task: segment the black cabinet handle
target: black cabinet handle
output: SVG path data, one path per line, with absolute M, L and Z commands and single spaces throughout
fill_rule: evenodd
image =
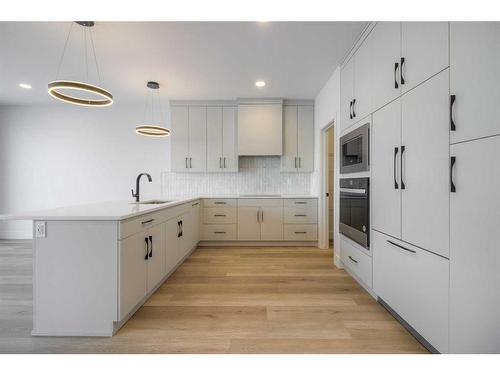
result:
M 401 190 L 405 190 L 405 183 L 403 179 L 403 157 L 405 150 L 405 146 L 401 146 L 401 159 L 400 170 L 400 174 Z
M 214 231 L 214 234 L 226 234 L 226 232 L 224 231 Z
M 357 263 L 359 262 L 357 261 L 353 258 L 350 256 L 348 256 L 348 257 L 352 262 Z
M 155 220 L 153 219 L 148 219 L 150 220 L 142 221 L 141 224 L 143 225 L 151 223 Z
M 152 258 L 153 256 L 153 237 L 151 236 L 149 236 L 150 246 L 149 258 Z
M 177 222 L 178 226 L 178 232 L 177 236 L 178 238 L 181 237 L 181 221 L 179 221 Z
M 353 99 L 352 104 L 352 108 L 353 118 L 355 118 L 356 117 L 355 108 L 356 99 Z
M 293 216 L 298 217 L 305 217 L 308 215 L 304 214 L 296 214 Z
M 184 236 L 183 235 L 183 222 L 181 219 L 180 224 L 180 237 Z
M 401 61 L 400 74 L 400 79 L 401 85 L 404 85 L 405 83 L 404 75 L 403 71 L 405 60 L 405 58 L 403 57 L 401 57 Z
M 454 193 L 456 192 L 456 187 L 454 183 L 453 176 L 453 169 L 456 162 L 456 158 L 455 156 L 451 156 L 450 161 L 450 191 Z
M 394 69 L 394 88 L 396 89 L 400 88 L 399 87 L 397 79 L 397 72 L 399 65 L 399 63 L 397 62 L 395 62 Z
M 456 99 L 456 95 L 450 95 L 450 115 L 449 113 L 450 119 L 450 130 L 452 131 L 456 131 L 456 126 L 453 117 L 453 107 Z
M 307 232 L 305 231 L 296 231 L 293 233 L 298 234 L 307 234 Z
M 226 204 L 226 202 L 222 201 L 218 201 L 214 202 L 214 204 Z
M 351 100 L 350 102 L 350 110 L 349 108 L 350 115 L 350 119 L 351 119 L 353 118 L 352 111 L 353 102 Z
M 147 237 L 145 239 L 146 247 L 146 251 L 145 258 L 143 259 L 148 260 L 149 254 L 149 241 Z
M 226 214 L 214 214 L 215 217 L 226 217 Z
M 404 250 L 412 253 L 416 253 L 416 251 L 409 249 L 400 245 L 389 240 L 387 240 L 387 242 L 394 246 L 395 246 Z
M 223 160 L 223 167 L 226 168 L 226 157 L 224 157 Z
M 393 161 L 394 166 L 393 170 L 394 176 L 394 187 L 395 189 L 399 189 L 399 186 L 397 180 L 397 156 L 400 148 L 396 147 L 394 149 L 394 163 Z

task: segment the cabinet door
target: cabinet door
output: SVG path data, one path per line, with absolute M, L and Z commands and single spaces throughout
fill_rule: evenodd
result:
M 402 79 L 400 75 L 401 87 L 404 93 L 449 66 L 449 61 L 448 22 L 403 22 L 401 27 L 402 43 L 402 60 L 401 61 Z
M 260 207 L 250 207 L 238 207 L 238 240 L 260 240 Z
M 206 142 L 207 138 L 206 133 L 206 119 L 207 121 L 206 112 L 206 106 L 189 106 L 189 159 L 189 172 L 202 172 L 206 171 Z
M 294 105 L 284 106 L 284 151 L 281 157 L 281 171 L 286 172 L 296 172 L 298 165 L 297 145 L 298 135 L 298 106 Z
M 386 104 L 397 97 L 401 91 L 399 79 L 399 68 L 401 53 L 401 27 L 399 22 L 379 22 L 374 28 L 371 33 L 372 41 L 372 108 L 374 111 Z
M 371 182 L 372 228 L 395 237 L 401 238 L 401 191 L 400 178 L 401 126 L 401 101 L 398 99 L 373 114 L 372 126 L 371 130 L 372 134 Z
M 441 257 L 391 238 L 372 230 L 373 266 L 373 286 L 375 293 L 393 309 L 421 335 L 441 353 L 448 353 L 448 317 L 449 263 L 447 259 Z
M 194 234 L 194 230 L 192 220 L 192 214 L 190 210 L 180 216 L 179 219 L 181 223 L 181 233 L 179 247 L 178 257 L 178 261 L 181 261 L 189 252 L 193 246 Z
M 493 135 L 500 134 L 500 93 L 498 75 L 498 68 L 500 64 L 500 22 L 450 22 L 450 92 L 456 99 L 453 108 L 453 120 L 456 126 L 456 131 L 451 131 L 451 143 Z
M 171 164 L 171 170 L 174 172 L 186 172 L 188 169 L 189 147 L 189 134 L 188 111 L 188 106 L 172 106 L 171 109 Z
M 268 241 L 283 240 L 283 207 L 261 207 L 261 240 Z
M 298 106 L 298 127 L 297 125 L 298 134 L 297 138 L 298 172 L 313 172 L 314 160 L 314 106 Z
M 341 130 L 346 128 L 353 123 L 352 114 L 352 106 L 351 104 L 354 97 L 354 58 L 351 58 L 344 66 L 341 71 L 341 81 L 340 96 L 341 94 L 340 112 L 341 116 L 340 121 L 340 126 Z
M 499 296 L 500 278 L 499 262 L 500 254 L 498 231 L 500 224 L 500 165 L 498 161 L 498 150 L 500 150 L 500 136 L 459 144 L 451 146 L 451 156 L 456 158 L 453 175 L 456 192 L 450 194 L 450 242 L 450 352 L 455 353 L 500 353 L 500 300 Z
M 191 203 L 191 229 L 192 237 L 191 235 L 192 243 L 191 248 L 192 248 L 197 245 L 200 240 L 201 236 L 201 203 L 202 202 L 199 201 Z
M 145 257 L 148 250 L 146 240 L 146 232 L 141 232 L 120 241 L 119 268 L 120 320 L 122 319 L 145 297 L 147 289 L 147 261 Z
M 168 273 L 174 269 L 178 262 L 179 247 L 180 239 L 179 241 L 180 228 L 179 223 L 180 219 L 177 217 L 167 221 L 166 226 L 165 255 L 165 273 Z
M 165 275 L 165 261 L 164 257 L 165 253 L 164 226 L 160 224 L 148 230 L 149 246 L 149 251 L 147 263 L 147 291 L 148 293 L 155 288 Z
M 355 53 L 354 60 L 354 96 L 353 111 L 354 123 L 371 113 L 371 76 L 372 72 L 371 67 L 372 42 L 371 44 L 372 37 L 370 33 Z
M 221 172 L 223 167 L 222 161 L 223 153 L 223 124 L 222 107 L 209 106 L 207 109 L 207 172 Z
M 236 107 L 223 107 L 223 123 L 222 140 L 223 146 L 222 148 L 223 152 L 222 156 L 223 158 L 222 163 L 224 172 L 238 172 L 238 155 L 236 147 L 237 143 L 236 130 Z
M 444 71 L 402 97 L 402 145 L 406 148 L 403 157 L 403 173 L 401 177 L 402 201 L 402 239 L 406 241 L 441 255 L 448 257 L 449 251 L 449 134 L 448 111 L 449 102 L 448 87 L 448 71 Z

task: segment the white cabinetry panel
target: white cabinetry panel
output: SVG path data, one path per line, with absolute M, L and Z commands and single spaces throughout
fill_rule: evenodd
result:
M 260 219 L 261 223 L 261 240 L 276 241 L 283 240 L 283 206 L 279 207 L 261 207 L 261 217 Z
M 207 109 L 207 172 L 220 172 L 223 167 L 222 163 L 223 147 L 223 124 L 222 107 L 218 106 L 208 106 Z
M 189 172 L 202 172 L 206 171 L 206 119 L 207 121 L 206 112 L 206 106 L 189 106 Z
M 402 78 L 400 74 L 400 80 L 402 91 L 406 92 L 430 77 L 449 66 L 449 53 L 448 22 L 402 22 L 401 30 L 402 38 L 402 58 L 401 62 Z
M 238 240 L 260 240 L 260 207 L 243 206 L 245 207 L 238 207 Z
M 284 151 L 281 160 L 281 170 L 284 172 L 296 172 L 298 160 L 297 162 L 298 120 L 297 110 L 298 112 L 298 106 L 292 105 L 284 105 Z
M 297 125 L 297 140 L 298 172 L 312 172 L 314 163 L 314 106 L 305 106 L 299 105 L 297 111 L 298 120 Z
M 447 70 L 401 97 L 402 109 L 402 145 L 406 148 L 402 157 L 403 171 L 401 179 L 402 191 L 402 239 L 413 244 L 447 257 L 449 256 L 449 136 L 448 113 L 449 100 L 448 91 L 449 83 Z
M 372 228 L 399 238 L 401 237 L 401 204 L 400 163 L 401 141 L 401 104 L 400 100 L 395 100 L 373 114 L 372 127 L 371 131 L 372 135 L 372 154 L 370 167 L 372 172 L 371 182 L 370 180 L 371 190 Z
M 222 158 L 223 156 L 222 164 L 224 172 L 237 172 L 238 170 L 237 136 L 237 128 L 236 107 L 228 106 L 223 108 L 223 124 L 222 139 L 223 149 Z
M 343 67 L 341 71 L 341 90 L 340 117 L 341 115 L 340 121 L 341 125 L 340 130 L 344 129 L 351 125 L 352 121 L 352 102 L 354 95 L 354 57 L 351 58 Z
M 188 171 L 189 145 L 189 134 L 188 111 L 188 106 L 171 106 L 171 113 L 171 170 L 174 172 L 184 172 Z
M 500 243 L 498 239 L 498 229 L 500 225 L 500 165 L 498 161 L 498 153 L 500 149 L 500 136 L 454 145 L 451 148 L 451 156 L 456 158 L 453 175 L 456 192 L 450 194 L 451 231 L 450 262 L 450 351 L 454 353 L 500 353 L 500 262 Z
M 457 130 L 451 132 L 451 143 L 483 137 L 500 134 L 500 94 L 498 74 L 498 68 L 500 64 L 500 22 L 450 22 L 450 93 L 455 96 L 455 102 L 453 108 L 453 119 Z
M 147 263 L 147 291 L 148 293 L 152 291 L 162 279 L 165 273 L 165 261 L 164 256 L 165 252 L 164 225 L 158 225 L 148 230 L 147 234 L 149 242 L 149 251 Z
M 371 68 L 372 58 L 372 50 L 371 33 L 363 42 L 356 52 L 354 58 L 354 87 L 353 106 L 352 110 L 353 114 L 353 124 L 371 113 L 371 88 L 372 72 Z
M 254 103 L 250 104 L 238 104 L 238 149 L 239 155 L 247 155 L 251 156 L 262 155 L 266 156 L 275 155 L 282 155 L 283 115 L 282 103 Z

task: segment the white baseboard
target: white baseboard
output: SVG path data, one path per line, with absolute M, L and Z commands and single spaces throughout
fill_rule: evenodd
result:
M 270 247 L 274 246 L 279 247 L 318 247 L 318 241 L 201 241 L 199 244 L 200 247 L 265 247 Z

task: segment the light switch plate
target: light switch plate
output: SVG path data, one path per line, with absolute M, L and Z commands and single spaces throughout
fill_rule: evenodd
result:
M 36 222 L 35 227 L 35 234 L 36 238 L 45 238 L 46 236 L 46 222 Z

